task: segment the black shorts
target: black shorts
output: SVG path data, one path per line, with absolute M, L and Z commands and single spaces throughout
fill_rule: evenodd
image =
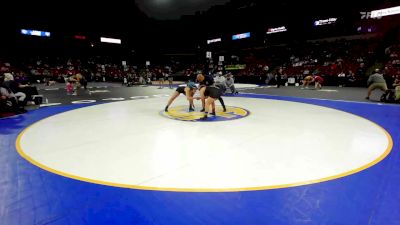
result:
M 185 91 L 185 87 L 178 87 L 176 90 L 178 93 L 186 95 L 184 94 L 186 94 Z
M 206 87 L 205 93 L 205 97 L 206 96 L 216 99 L 220 98 L 222 95 L 222 90 L 218 89 L 220 88 L 214 87 Z

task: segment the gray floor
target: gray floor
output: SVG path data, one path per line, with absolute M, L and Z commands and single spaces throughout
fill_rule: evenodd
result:
M 315 90 L 314 88 L 306 89 L 302 89 L 299 87 L 295 87 L 293 86 L 276 88 L 275 86 L 266 86 L 250 90 L 252 89 L 242 90 L 242 92 L 248 93 L 265 94 L 283 96 L 290 96 L 308 98 L 328 99 L 337 100 L 353 101 L 362 102 L 369 102 L 379 101 L 380 97 L 383 93 L 378 90 L 373 93 L 370 101 L 366 100 L 365 98 L 367 95 L 367 88 L 353 87 L 343 87 L 331 86 L 325 87 L 320 90 Z
M 44 96 L 44 103 L 53 103 L 70 104 L 74 101 L 85 100 L 105 101 L 102 99 L 113 98 L 124 98 L 125 100 L 129 100 L 134 96 L 147 96 L 152 97 L 153 95 L 164 94 L 171 94 L 174 90 L 167 87 L 160 89 L 156 86 L 139 86 L 127 87 L 123 86 L 119 83 L 89 83 L 87 92 L 81 89 L 76 96 L 67 95 L 64 84 L 57 84 L 53 86 L 47 87 L 43 85 L 38 85 L 39 93 Z M 263 94 L 283 96 L 290 96 L 308 98 L 312 98 L 338 100 L 362 102 L 378 102 L 382 92 L 378 90 L 375 91 L 371 97 L 370 101 L 365 99 L 367 92 L 367 88 L 349 87 L 325 87 L 321 90 L 307 89 L 302 90 L 300 87 L 293 87 L 293 86 L 277 88 L 273 86 L 262 86 L 264 87 L 239 89 L 239 93 L 246 93 Z

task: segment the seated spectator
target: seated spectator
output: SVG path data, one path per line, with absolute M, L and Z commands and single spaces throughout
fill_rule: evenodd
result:
M 230 89 L 233 95 L 234 94 L 238 94 L 238 91 L 236 91 L 234 83 L 234 77 L 233 79 L 232 74 L 228 74 L 226 80 L 225 79 L 225 84 L 226 88 Z
M 4 78 L 0 78 L 0 109 L 6 111 L 8 111 L 19 114 L 20 113 L 24 113 L 27 111 L 26 110 L 22 108 L 24 107 L 19 104 L 17 99 L 13 92 L 9 89 L 7 87 L 3 86 L 3 82 Z
M 400 101 L 400 75 L 397 75 L 397 76 L 393 84 L 393 86 L 395 89 L 395 101 Z
M 4 77 L 3 87 L 9 90 L 13 93 L 13 97 L 15 97 L 17 98 L 19 103 L 23 105 L 27 104 L 26 103 L 26 94 L 21 91 L 21 88 L 25 87 L 25 85 L 22 85 L 13 80 L 15 79 L 11 73 L 6 73 L 5 72 Z
M 226 79 L 225 78 L 222 74 L 222 72 L 219 72 L 217 76 L 214 79 L 215 86 L 216 86 L 221 89 L 224 94 L 226 91 L 226 82 L 225 84 Z
M 393 79 L 395 78 L 391 76 L 387 68 L 385 68 L 383 75 L 384 78 L 386 82 L 388 90 L 389 89 L 394 89 L 394 88 L 393 84 L 395 79 Z
M 37 88 L 34 86 L 32 86 L 25 81 L 21 77 L 17 77 L 17 79 L 14 79 L 14 77 L 11 73 L 6 76 L 5 74 L 5 80 L 4 85 L 11 89 L 17 97 L 20 95 L 22 96 L 24 94 L 25 95 L 25 99 L 21 99 L 19 100 L 24 102 L 25 105 L 28 101 L 35 101 L 39 99 L 35 99 L 33 98 L 40 97 Z M 24 81 L 27 84 L 23 84 Z M 21 92 L 22 94 L 17 94 Z
M 144 77 L 143 76 L 139 76 L 139 80 L 138 81 L 140 85 L 145 85 L 146 83 L 146 81 Z
M 350 70 L 347 76 L 347 86 L 354 86 L 355 82 L 356 82 L 356 78 L 353 72 L 351 71 Z
M 266 80 L 265 81 L 266 85 L 269 85 L 275 82 L 275 79 L 273 74 L 272 73 L 268 73 L 267 76 Z
M 379 73 L 379 69 L 376 69 L 374 74 L 372 74 L 369 78 L 367 82 L 368 88 L 368 93 L 366 99 L 370 100 L 370 96 L 373 90 L 378 89 L 379 89 L 385 92 L 388 90 L 385 79 L 384 79 L 383 75 Z

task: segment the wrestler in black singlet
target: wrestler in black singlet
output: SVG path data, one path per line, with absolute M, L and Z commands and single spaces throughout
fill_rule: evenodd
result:
M 226 112 L 226 107 L 223 100 L 221 96 L 223 95 L 222 90 L 217 87 L 213 86 L 207 86 L 205 91 L 204 94 L 207 97 L 211 97 L 219 100 L 223 108 L 223 111 Z
M 207 96 L 211 97 L 215 99 L 219 99 L 222 95 L 222 93 L 221 89 L 218 88 L 213 86 L 207 86 L 205 91 L 204 94 L 206 96 Z
M 208 75 L 204 75 L 204 80 L 200 82 L 199 83 L 200 87 L 203 86 L 210 86 L 214 84 L 214 78 L 212 76 Z
M 209 93 L 210 90 L 212 91 L 213 96 L 205 94 L 205 96 L 209 96 L 211 97 L 219 100 L 223 108 L 224 112 L 226 112 L 226 108 L 223 100 L 221 96 L 223 95 L 223 92 L 217 87 L 211 85 L 214 85 L 214 78 L 210 75 L 204 75 L 205 79 L 201 82 L 199 82 L 200 89 L 201 88 L 205 86 L 208 88 L 213 88 L 213 89 L 205 90 L 205 93 Z M 202 112 L 204 112 L 205 111 L 204 107 L 201 111 Z M 217 95 L 219 97 L 216 97 Z M 213 97 L 214 95 L 215 97 Z M 215 89 L 217 90 L 214 90 Z

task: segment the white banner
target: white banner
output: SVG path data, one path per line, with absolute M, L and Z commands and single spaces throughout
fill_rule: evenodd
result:
M 221 38 L 217 38 L 215 39 L 207 40 L 207 44 L 216 43 L 217 42 L 221 42 L 222 39 Z
M 284 26 L 276 28 L 269 28 L 267 32 L 267 34 L 271 34 L 275 33 L 286 32 L 287 30 L 288 29 Z
M 101 38 L 101 42 L 110 43 L 117 44 L 121 44 L 121 39 L 108 38 L 102 37 Z
M 315 21 L 314 24 L 315 26 L 319 26 L 323 25 L 332 24 L 336 23 L 337 19 L 338 18 L 328 18 L 330 19 L 319 20 Z
M 375 10 L 371 12 L 371 18 L 374 18 L 388 16 L 393 15 L 400 14 L 400 6 L 398 6 L 396 7 L 388 8 L 380 10 Z

